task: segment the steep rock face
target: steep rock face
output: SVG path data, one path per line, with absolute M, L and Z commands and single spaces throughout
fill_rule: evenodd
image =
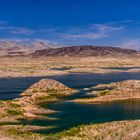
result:
M 122 56 L 127 55 L 125 56 L 132 55 L 136 55 L 139 53 L 135 50 L 127 49 L 118 48 L 116 47 L 112 47 L 104 46 L 106 47 L 100 46 L 70 46 L 70 47 L 54 48 L 46 49 L 42 50 L 38 50 L 31 54 L 33 57 L 46 56 L 115 56 L 113 55 L 118 56 Z

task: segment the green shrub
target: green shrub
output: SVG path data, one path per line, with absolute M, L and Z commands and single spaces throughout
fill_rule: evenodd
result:
M 23 114 L 23 110 L 7 110 L 6 113 L 11 116 L 22 115 Z
M 107 89 L 107 90 L 100 91 L 99 97 L 100 96 L 102 96 L 107 95 L 111 93 L 111 91 Z

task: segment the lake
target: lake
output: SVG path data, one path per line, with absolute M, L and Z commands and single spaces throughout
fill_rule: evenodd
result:
M 97 104 L 84 104 L 68 102 L 72 99 L 74 99 L 80 97 L 87 97 L 86 92 L 88 92 L 89 91 L 83 89 L 85 88 L 89 88 L 98 84 L 103 84 L 107 83 L 120 81 L 125 80 L 140 80 L 140 74 L 138 73 L 120 73 L 100 74 L 93 74 L 77 73 L 73 74 L 54 76 L 48 77 L 59 81 L 70 87 L 80 90 L 75 95 L 71 96 L 63 101 L 61 101 L 46 105 L 47 104 L 42 104 L 43 107 L 45 107 L 58 111 L 52 114 L 47 115 L 52 119 L 50 120 L 49 118 L 33 120 L 21 120 L 21 123 L 28 124 L 46 126 L 51 126 L 53 127 L 47 130 L 42 130 L 38 132 L 40 133 L 53 133 L 62 131 L 69 128 L 83 124 L 98 123 L 99 123 L 122 120 L 136 119 L 140 119 L 140 100 L 122 101 L 113 102 L 109 103 Z M 5 99 L 3 100 L 12 99 L 19 97 L 19 94 L 25 90 L 34 83 L 45 77 L 27 77 L 25 78 L 1 78 L 0 81 L 0 99 Z

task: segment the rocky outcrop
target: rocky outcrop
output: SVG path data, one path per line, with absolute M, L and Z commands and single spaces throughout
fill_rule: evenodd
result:
M 75 90 L 70 88 L 57 81 L 50 79 L 43 79 L 41 80 L 30 87 L 24 92 L 20 95 L 23 97 L 17 99 L 17 103 L 21 105 L 23 107 L 25 111 L 24 115 L 26 115 L 28 117 L 35 117 L 34 113 L 35 114 L 37 113 L 40 114 L 46 112 L 50 112 L 50 110 L 45 110 L 39 107 L 38 104 L 41 102 L 51 102 L 56 101 L 72 94 L 77 90 Z
M 56 92 L 59 93 L 61 95 L 65 95 L 65 96 L 69 95 L 76 90 L 70 88 L 59 82 L 55 80 L 51 79 L 43 79 L 41 80 L 30 87 L 23 93 L 20 95 L 24 96 L 28 96 L 35 95 L 37 93 L 44 93 L 49 95 L 53 95 L 55 91 Z

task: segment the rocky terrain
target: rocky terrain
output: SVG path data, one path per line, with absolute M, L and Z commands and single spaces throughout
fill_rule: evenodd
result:
M 66 131 L 60 133 L 47 135 L 39 134 L 33 132 L 34 130 L 47 129 L 51 126 L 45 126 L 45 128 L 41 126 L 29 125 L 22 124 L 21 120 L 26 119 L 30 120 L 35 119 L 43 119 L 45 116 L 48 119 L 53 119 L 46 115 L 55 111 L 48 108 L 42 108 L 39 104 L 43 102 L 48 103 L 61 100 L 62 102 L 65 97 L 75 93 L 77 91 L 68 87 L 57 81 L 50 79 L 43 79 L 37 83 L 33 85 L 28 89 L 22 93 L 20 98 L 13 100 L 4 101 L 0 101 L 0 131 L 0 139 L 13 140 L 25 140 L 23 139 L 36 140 L 53 140 L 66 139 L 70 140 L 95 139 L 99 139 L 104 138 L 104 140 L 120 139 L 121 140 L 129 140 L 128 138 L 135 140 L 139 140 L 140 132 L 139 124 L 139 120 L 133 121 L 110 122 L 110 123 L 97 124 L 76 127 Z M 106 57 L 102 56 L 92 57 L 91 56 L 85 57 L 65 57 L 61 56 L 55 57 L 40 57 L 36 58 L 31 56 L 25 57 L 1 57 L 0 62 L 0 77 L 10 77 L 43 76 L 63 74 L 68 74 L 74 72 L 100 73 L 125 72 L 140 72 L 139 63 L 140 65 L 140 59 L 133 57 L 120 57 L 116 58 L 112 57 Z M 96 98 L 90 97 L 91 98 L 79 99 L 75 100 L 75 102 L 95 103 L 96 102 L 109 101 L 129 99 L 140 98 L 140 81 L 131 80 L 129 81 L 125 81 L 96 86 L 91 88 L 91 92 L 86 94 L 96 95 Z M 114 67 L 121 68 L 130 67 L 126 70 L 108 69 Z
M 139 52 L 135 50 L 129 49 L 125 49 L 117 47 L 103 46 L 65 46 L 61 47 L 57 45 L 53 44 L 41 40 L 37 40 L 35 41 L 30 42 L 28 41 L 23 42 L 17 41 L 0 41 L 0 56 L 14 56 L 27 56 L 29 55 L 35 58 L 37 57 L 41 57 L 46 56 L 44 57 L 61 56 L 70 56 L 75 57 L 80 56 L 84 57 L 91 56 L 98 57 L 96 56 L 107 57 L 121 57 L 119 56 L 126 57 L 131 56 L 135 57 L 139 56 Z
M 53 94 L 57 95 L 55 94 L 58 94 L 58 97 L 60 93 L 60 96 L 65 96 L 70 95 L 73 91 L 74 93 L 74 90 L 66 86 L 59 82 L 52 79 L 43 79 L 33 85 L 20 95 L 25 96 L 31 96 L 36 94 L 37 93 L 47 93 L 47 97 L 50 93 L 52 97 Z
M 40 113 L 41 111 L 41 109 L 36 105 L 42 102 L 46 102 L 44 103 L 56 101 L 60 99 L 62 99 L 67 96 L 71 95 L 71 94 L 76 92 L 76 90 L 70 88 L 57 81 L 50 79 L 43 79 L 41 80 L 30 87 L 24 92 L 20 95 L 23 97 L 16 99 L 16 102 L 23 107 L 25 111 L 24 115 L 31 117 L 33 117 L 35 116 L 34 112 L 36 113 Z M 47 110 L 48 113 L 51 110 Z M 44 110 L 43 111 L 44 113 Z
M 87 94 L 92 94 L 96 96 L 95 98 L 81 99 L 77 99 L 74 101 L 79 102 L 102 102 L 113 101 L 122 100 L 139 99 L 140 97 L 140 81 L 138 80 L 126 80 L 128 81 L 114 82 L 116 83 L 104 84 L 100 84 L 91 88 L 90 89 L 94 90 L 90 93 Z
M 57 139 L 64 140 L 139 140 L 140 138 L 140 120 L 137 120 L 133 121 L 122 121 L 114 122 L 99 124 L 88 125 L 76 127 L 64 132 L 60 133 L 57 134 L 51 137 L 48 137 L 48 139 L 57 140 Z
M 2 101 L 1 99 L 0 104 L 0 122 L 1 124 L 3 120 L 8 121 L 12 120 L 16 121 L 17 118 L 32 117 L 36 117 L 36 113 L 40 113 L 38 114 L 44 113 L 48 113 L 52 111 L 50 110 L 45 110 L 41 108 L 40 108 L 38 104 L 41 102 L 46 102 L 44 103 L 56 101 L 62 99 L 66 96 L 70 95 L 76 92 L 76 90 L 70 88 L 57 81 L 50 79 L 42 79 L 42 80 L 38 82 L 31 86 L 31 87 L 21 94 L 21 97 L 14 100 Z
M 65 99 L 63 98 L 72 94 L 76 93 L 76 90 L 68 87 L 57 81 L 50 79 L 43 79 L 30 87 L 21 94 L 21 97 L 14 100 L 0 101 L 0 110 L 1 114 L 0 115 L 0 139 L 13 140 L 11 139 L 18 140 L 22 140 L 26 139 L 33 140 L 61 140 L 59 139 L 66 140 L 86 140 L 95 139 L 110 140 L 114 139 L 119 140 L 117 139 L 124 140 L 138 140 L 140 137 L 140 120 L 130 121 L 126 121 L 112 122 L 100 124 L 82 125 L 84 126 L 75 127 L 63 132 L 61 132 L 54 134 L 38 134 L 32 131 L 43 129 L 48 129 L 49 126 L 23 125 L 19 120 L 27 119 L 31 119 L 47 117 L 42 115 L 54 112 L 51 110 L 46 108 L 42 108 L 39 104 L 42 102 L 48 103 Z M 133 80 L 129 80 L 115 83 L 98 85 L 93 88 L 94 92 L 90 94 L 94 94 L 98 96 L 94 100 L 99 101 L 111 99 L 112 100 L 119 98 L 125 99 L 140 98 L 139 94 L 140 90 L 140 81 Z
M 23 93 L 22 92 L 21 97 L 14 100 L 0 101 L 0 131 L 0 139 L 6 139 L 10 140 L 15 139 L 23 140 L 25 139 L 38 140 L 42 140 L 46 137 L 44 135 L 33 133 L 29 131 L 46 128 L 45 129 L 49 128 L 49 126 L 44 127 L 40 126 L 24 125 L 20 122 L 20 120 L 25 119 L 31 119 L 40 118 L 44 117 L 41 115 L 51 113 L 53 112 L 53 110 L 41 108 L 39 104 L 40 102 L 44 102 L 46 103 L 61 100 L 66 96 L 70 95 L 76 92 L 76 90 L 70 88 L 57 81 L 50 79 L 42 79 L 42 80 L 38 82 L 33 85 Z
M 42 50 L 38 50 L 31 54 L 33 57 L 50 56 L 84 56 L 82 57 L 89 56 L 96 56 L 94 57 L 101 56 L 113 56 L 111 57 L 118 56 L 136 56 L 140 54 L 135 50 L 129 49 L 124 49 L 115 47 L 103 46 L 70 46 L 70 47 L 54 48 L 46 49 Z

